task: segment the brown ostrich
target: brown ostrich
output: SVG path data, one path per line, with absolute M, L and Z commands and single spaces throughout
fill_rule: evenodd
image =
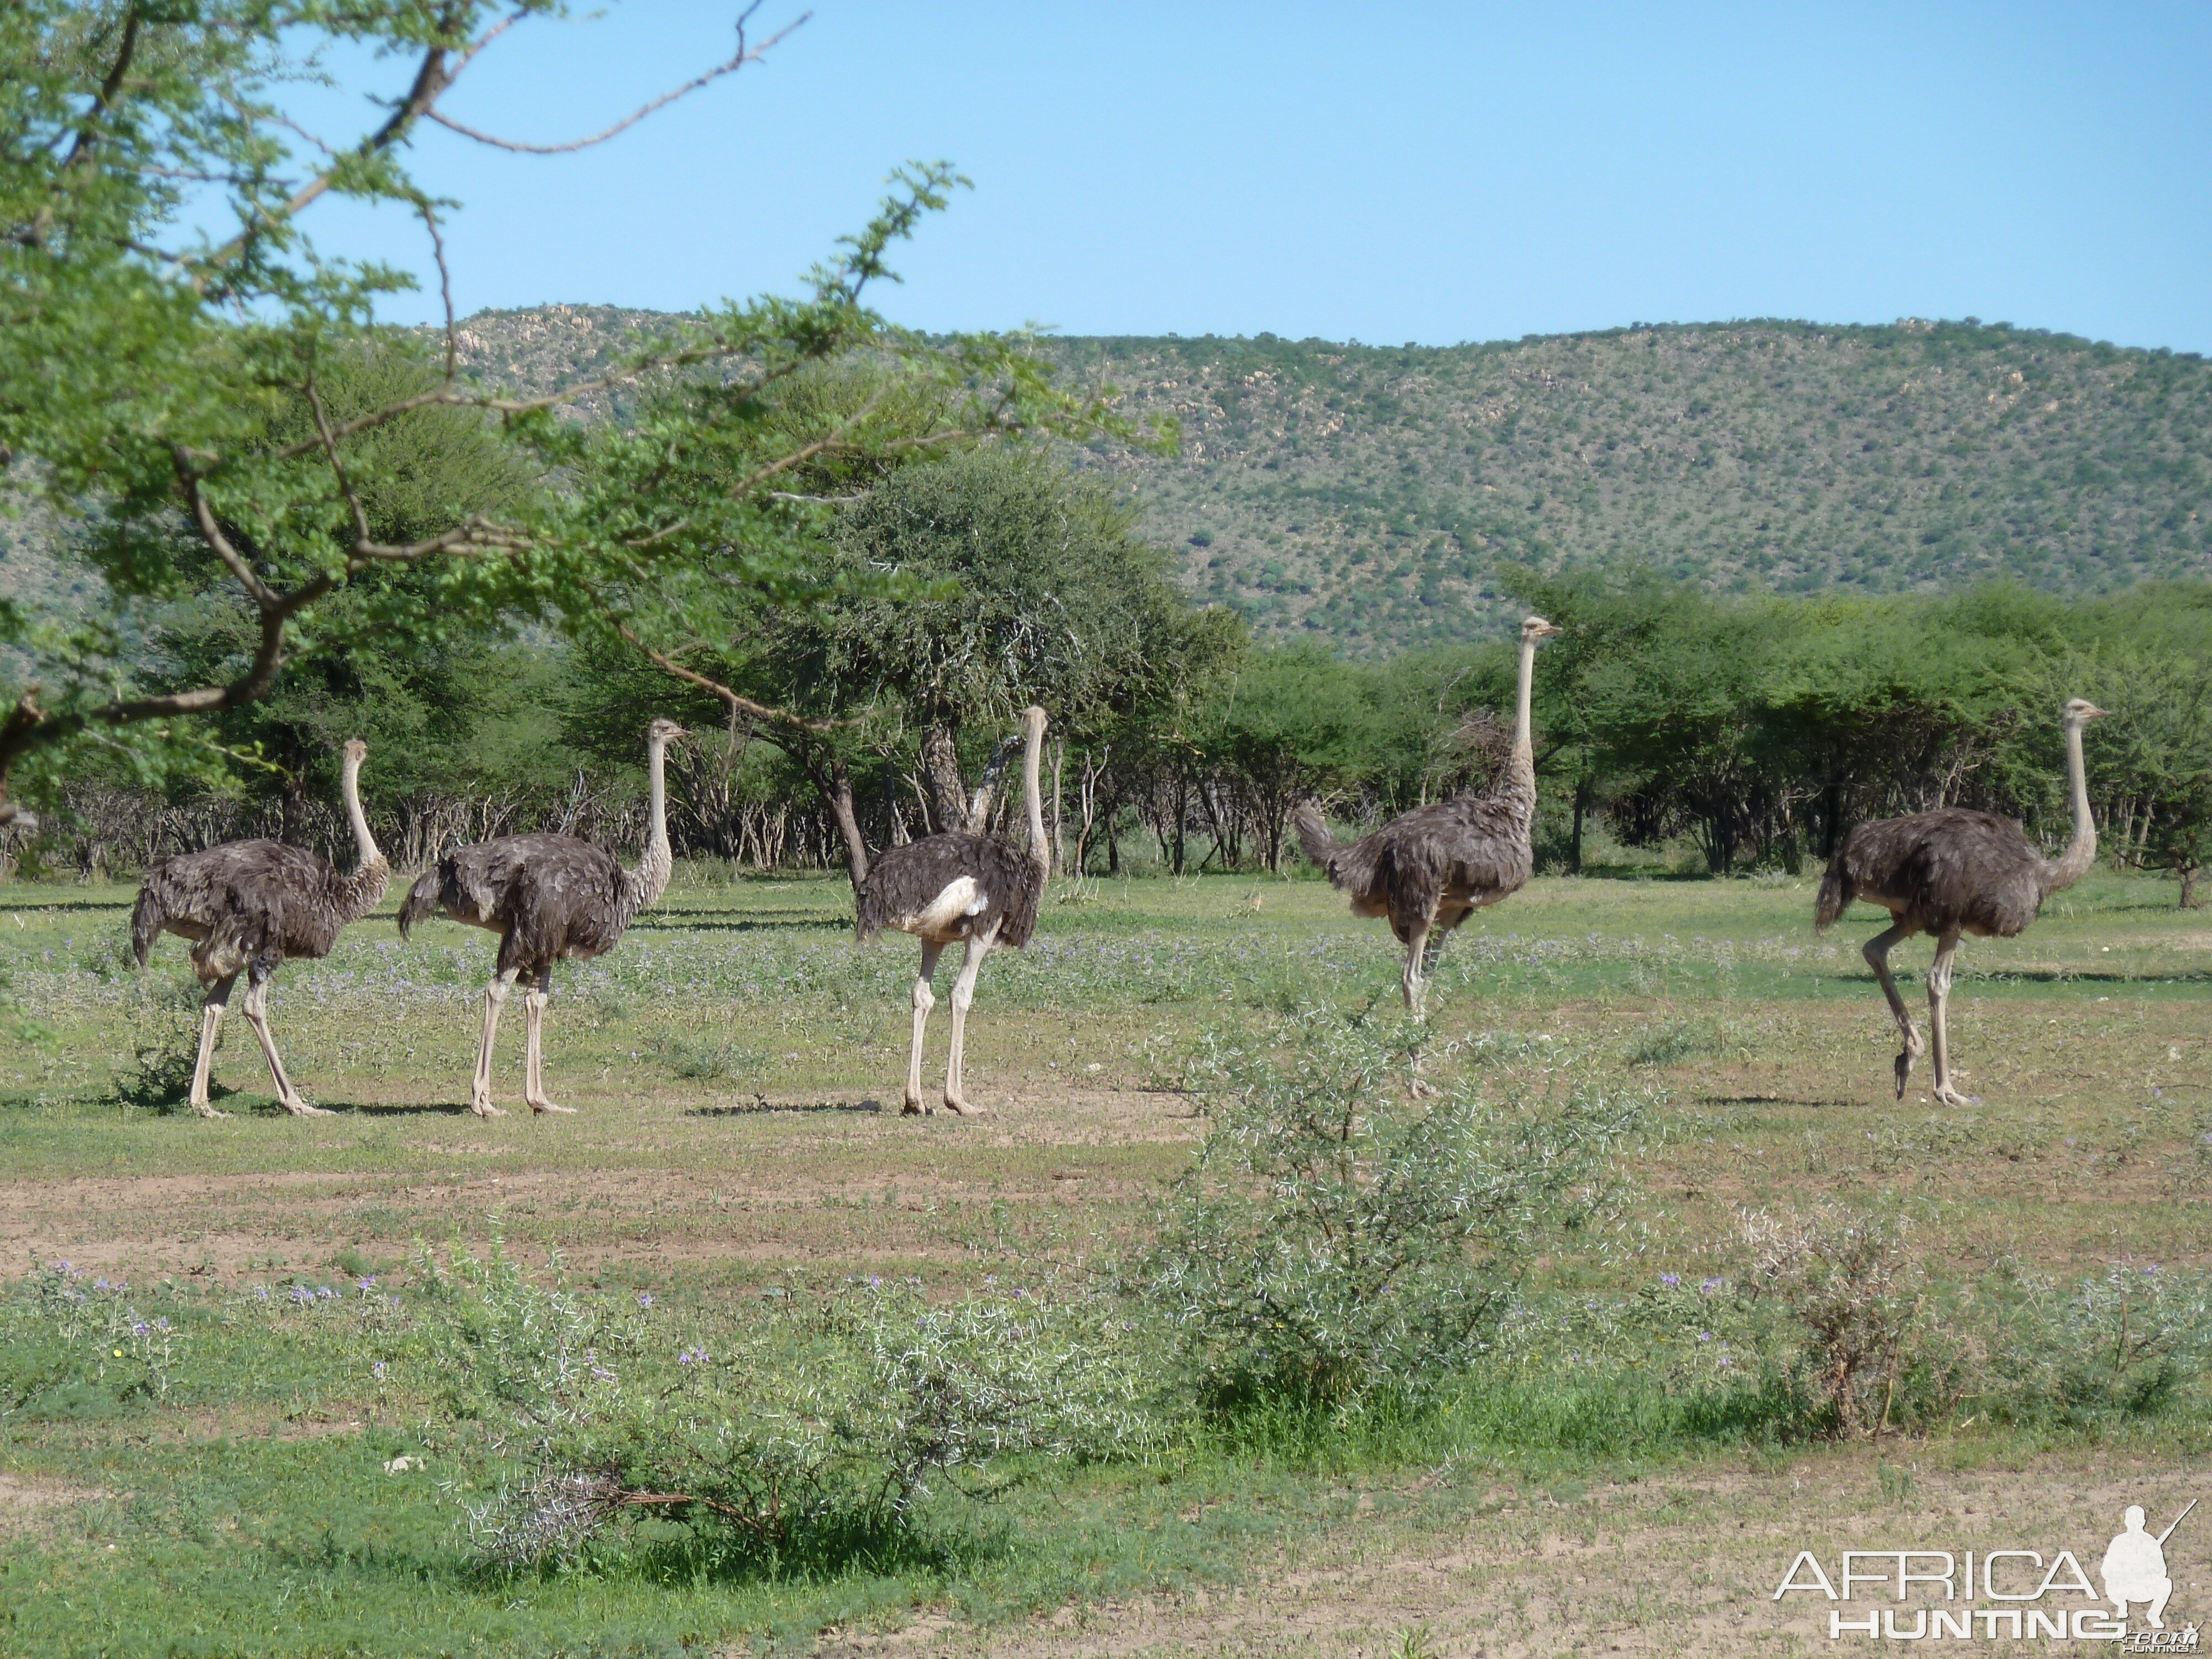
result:
M 451 851 L 415 883 L 398 915 L 402 935 L 434 914 L 501 934 L 495 974 L 487 987 L 478 1054 L 471 1081 L 471 1109 L 482 1118 L 504 1115 L 490 1100 L 495 1036 L 505 999 L 517 978 L 527 977 L 525 1098 L 534 1114 L 572 1112 L 550 1101 L 542 1079 L 542 1030 L 553 965 L 561 959 L 588 959 L 613 949 L 636 914 L 659 900 L 672 877 L 672 856 L 665 824 L 665 750 L 689 734 L 673 721 L 655 719 L 647 731 L 651 812 L 647 842 L 639 867 L 624 871 L 613 854 L 589 841 L 561 834 L 533 834 L 501 837 Z
M 1426 986 L 1448 935 L 1475 909 L 1496 903 L 1524 886 L 1532 872 L 1531 829 L 1536 801 L 1531 732 L 1533 667 L 1537 644 L 1559 630 L 1546 619 L 1531 615 L 1521 629 L 1517 711 L 1514 744 L 1503 784 L 1492 795 L 1462 797 L 1415 809 L 1349 846 L 1334 842 L 1320 811 L 1308 802 L 1294 815 L 1298 837 L 1308 857 L 1325 867 L 1334 885 L 1350 894 L 1354 915 L 1386 916 L 1407 952 L 1401 987 L 1407 1006 L 1418 1018 L 1425 1012 Z
M 1826 872 L 1816 901 L 1815 927 L 1825 931 L 1856 898 L 1885 908 L 1893 915 L 1893 925 L 1863 945 L 1863 955 L 1877 977 L 1902 1034 L 1903 1048 L 1894 1062 L 1896 1097 L 1902 1100 L 1914 1061 L 1923 1044 L 1889 971 L 1887 956 L 1897 943 L 1923 931 L 1936 935 L 1936 945 L 1927 982 L 1934 1047 L 1934 1098 L 1948 1106 L 1971 1103 L 1952 1084 L 1945 1014 L 1960 936 L 2016 937 L 2035 919 L 2045 899 L 2074 884 L 2093 864 L 2098 840 L 2087 787 L 2081 734 L 2084 726 L 2107 712 L 2079 697 L 2065 704 L 2063 722 L 2073 819 L 2073 839 L 2057 861 L 2043 859 L 2016 822 L 1989 812 L 1949 808 L 1860 824 L 1847 836 Z
M 208 988 L 190 1098 L 193 1111 L 204 1117 L 224 1117 L 208 1100 L 211 1063 L 233 984 L 241 970 L 249 979 L 242 1011 L 261 1047 L 280 1101 L 295 1116 L 330 1115 L 306 1102 L 283 1068 L 267 1019 L 268 978 L 287 957 L 319 958 L 329 953 L 341 929 L 372 910 L 385 893 L 390 871 L 368 829 L 359 799 L 358 775 L 367 747 L 357 738 L 344 744 L 341 792 L 360 857 L 356 872 L 342 878 L 319 854 L 271 840 L 254 839 L 173 856 L 147 872 L 132 915 L 133 945 L 142 969 L 160 934 L 167 931 L 191 941 L 191 959 L 198 979 Z
M 980 833 L 952 832 L 935 835 L 885 852 L 856 894 L 856 939 L 863 944 L 888 927 L 921 939 L 921 961 L 912 994 L 912 1041 L 903 1111 L 910 1115 L 927 1112 L 922 1096 L 922 1055 L 926 1024 L 935 1000 L 931 986 L 938 960 L 947 944 L 965 941 L 965 957 L 951 993 L 952 1025 L 943 1102 L 955 1114 L 976 1115 L 963 1096 L 963 1074 L 965 1021 L 982 962 L 994 945 L 1024 946 L 1031 936 L 1049 865 L 1040 800 L 1040 753 L 1047 718 L 1042 708 L 1024 709 L 1024 786 L 1029 836 L 1026 855 Z

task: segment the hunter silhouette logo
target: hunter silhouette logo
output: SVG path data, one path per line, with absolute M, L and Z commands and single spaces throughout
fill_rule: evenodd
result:
M 2164 1547 L 2198 1501 L 2192 1498 L 2161 1532 L 2152 1534 L 2143 1506 L 2129 1505 L 2099 1565 L 2101 1595 L 2074 1551 L 2062 1548 L 2051 1556 L 2027 1547 L 1962 1553 L 1926 1549 L 1843 1551 L 1832 1578 L 1814 1551 L 1800 1551 L 1771 1596 L 1778 1602 L 1794 1594 L 1813 1594 L 1837 1604 L 1884 1600 L 1898 1605 L 1864 1610 L 1864 1617 L 1848 1617 L 1840 1607 L 1829 1609 L 1829 1639 L 1856 1634 L 1877 1640 L 2106 1641 L 2124 1653 L 2199 1653 L 2201 1634 L 2193 1621 L 2177 1632 L 2166 1627 L 2165 1614 L 2176 1587 L 2167 1566 Z M 2129 1614 L 2136 1607 L 2142 1611 L 2143 1627 L 2131 1629 Z

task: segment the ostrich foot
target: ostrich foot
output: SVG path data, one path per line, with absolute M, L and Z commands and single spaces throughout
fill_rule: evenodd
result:
M 974 1117 L 982 1115 L 982 1109 L 948 1092 L 944 1102 L 946 1109 L 957 1115 Z
M 497 1107 L 487 1097 L 472 1097 L 470 1109 L 475 1115 L 487 1119 L 507 1115 L 504 1109 Z
M 532 1100 L 529 1102 L 533 1115 L 542 1114 L 577 1115 L 576 1109 L 558 1105 L 548 1100 Z
M 901 1115 L 933 1115 L 933 1109 L 921 1098 L 910 1092 L 904 1096 Z
M 1896 1099 L 1904 1099 L 1913 1064 L 1924 1052 L 1924 1043 L 1916 1028 L 1906 1026 L 1904 1035 L 1904 1046 L 1894 1062 Z
M 1938 1103 L 1953 1107 L 1964 1107 L 1978 1103 L 1977 1098 L 1964 1095 L 1948 1083 L 1934 1085 L 1930 1091 L 1933 1097 Z
M 288 1111 L 295 1117 L 314 1117 L 336 1115 L 331 1110 L 313 1106 L 301 1098 L 283 1102 Z
M 228 1119 L 233 1115 L 216 1109 L 206 1102 L 193 1103 L 194 1115 L 205 1119 Z

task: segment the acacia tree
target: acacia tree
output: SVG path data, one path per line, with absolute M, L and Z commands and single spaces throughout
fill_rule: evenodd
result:
M 804 501 L 820 539 L 810 571 L 819 590 L 807 606 L 770 605 L 730 588 L 680 602 L 695 633 L 656 657 L 790 755 L 811 777 L 841 830 L 854 883 L 865 879 L 869 860 L 853 793 L 856 771 L 911 769 L 932 830 L 967 825 L 973 801 L 963 761 L 963 733 L 988 728 L 966 742 L 970 766 L 1025 702 L 1042 703 L 1063 732 L 1095 733 L 1157 699 L 1159 682 L 1181 673 L 1189 662 L 1187 605 L 1167 577 L 1168 555 L 1134 534 L 1131 512 L 1099 485 L 1041 453 L 971 446 L 922 465 L 898 465 L 896 431 L 933 425 L 934 409 L 886 397 L 871 372 L 800 380 L 777 398 L 801 405 L 775 418 L 795 431 L 824 424 L 823 410 L 866 410 L 890 459 L 810 471 Z M 636 689 L 601 675 L 606 694 L 620 701 Z
M 605 140 L 663 106 L 753 64 L 782 36 L 750 40 L 741 13 L 733 56 L 601 132 L 562 145 L 525 146 L 465 128 L 439 107 L 445 93 L 507 29 L 560 10 L 554 0 L 211 0 L 185 6 L 142 0 L 20 0 L 0 10 L 0 459 L 15 483 L 80 525 L 109 608 L 88 622 L 0 609 L 0 635 L 37 664 L 0 720 L 0 824 L 21 813 L 9 785 L 49 781 L 90 736 L 131 748 L 146 774 L 175 763 L 197 738 L 185 719 L 236 708 L 265 696 L 288 662 L 348 644 L 330 600 L 376 573 L 410 568 L 416 580 L 395 586 L 428 629 L 460 632 L 518 612 L 650 651 L 684 635 L 687 600 L 706 588 L 803 605 L 823 592 L 790 480 L 811 464 L 875 451 L 890 459 L 989 433 L 1119 430 L 1103 401 L 1059 392 L 1024 337 L 970 335 L 927 340 L 890 326 L 863 301 L 897 243 L 962 180 L 942 163 L 901 169 L 879 214 L 813 274 L 805 297 L 722 303 L 623 353 L 605 373 L 541 397 L 507 398 L 459 374 L 441 228 L 456 204 L 433 198 L 406 172 L 404 146 L 428 123 L 512 149 L 569 150 Z M 428 384 L 351 412 L 333 405 L 332 368 L 380 335 L 374 305 L 411 280 L 390 268 L 311 245 L 304 216 L 325 195 L 396 205 L 420 218 L 447 295 L 445 333 Z M 539 473 L 572 482 L 519 501 L 416 526 L 404 540 L 380 535 L 371 501 L 404 484 L 379 434 L 434 409 L 477 411 Z M 763 426 L 765 394 L 817 364 L 861 352 L 885 380 L 933 386 L 937 418 L 927 430 L 884 433 L 862 408 L 802 435 Z M 227 587 L 251 619 L 249 647 L 198 685 L 150 687 L 135 659 L 132 607 Z M 285 108 L 285 88 L 329 43 L 404 58 L 414 72 L 380 120 L 350 137 L 305 136 Z M 627 429 L 556 421 L 556 408 L 591 392 L 660 386 L 651 418 Z

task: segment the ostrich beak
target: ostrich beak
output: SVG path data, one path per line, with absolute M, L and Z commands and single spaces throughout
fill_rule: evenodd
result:
M 2110 712 L 2091 704 L 2083 713 L 2082 718 L 2085 722 L 2107 717 Z

